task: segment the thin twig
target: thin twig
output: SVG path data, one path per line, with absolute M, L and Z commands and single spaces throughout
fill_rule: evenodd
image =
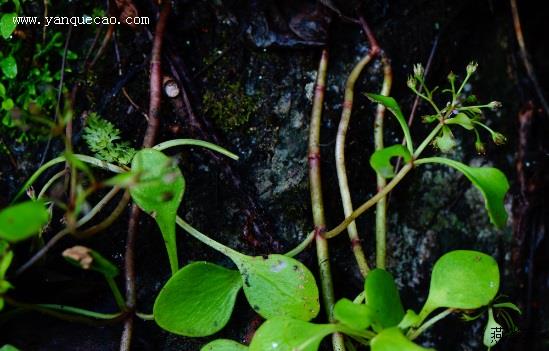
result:
M 329 322 L 334 322 L 333 307 L 335 302 L 329 257 L 328 244 L 327 240 L 321 235 L 325 230 L 325 221 L 321 182 L 320 157 L 320 148 L 319 144 L 321 121 L 325 89 L 328 60 L 328 52 L 325 48 L 322 53 L 317 76 L 310 126 L 308 157 L 311 201 L 317 251 L 317 256 L 320 273 L 323 301 Z M 334 332 L 332 341 L 334 350 L 345 350 L 343 335 Z
M 545 112 L 549 117 L 549 105 L 544 95 L 541 87 L 539 83 L 532 64 L 529 58 L 529 54 L 526 47 L 523 34 L 516 0 L 510 0 L 512 14 L 515 33 L 520 50 L 521 58 L 538 97 L 542 106 Z

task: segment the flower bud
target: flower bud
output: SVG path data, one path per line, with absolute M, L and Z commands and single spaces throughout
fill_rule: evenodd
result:
M 441 135 L 436 138 L 435 139 L 435 145 L 439 148 L 441 152 L 446 153 L 451 151 L 456 145 L 456 143 L 454 137 L 452 133 L 448 127 L 444 126 Z
M 484 155 L 486 152 L 485 145 L 479 140 L 478 139 L 475 143 L 475 148 L 478 154 L 480 155 Z
M 448 74 L 448 76 L 447 77 L 449 82 L 453 84 L 455 82 L 456 76 L 452 71 Z
M 414 75 L 416 78 L 421 80 L 422 79 L 424 74 L 424 70 L 423 66 L 419 63 L 413 66 L 413 69 Z
M 473 61 L 467 65 L 466 70 L 468 75 L 472 75 L 476 70 L 479 64 Z
M 494 133 L 492 133 L 492 138 L 493 140 L 496 145 L 500 145 L 505 144 L 507 140 L 505 136 L 503 134 L 496 132 Z
M 410 74 L 409 78 L 408 76 L 407 85 L 411 90 L 415 90 L 416 86 L 416 79 L 412 76 Z
M 500 109 L 502 107 L 502 103 L 498 101 L 493 101 L 488 104 L 488 107 L 495 111 L 496 110 Z

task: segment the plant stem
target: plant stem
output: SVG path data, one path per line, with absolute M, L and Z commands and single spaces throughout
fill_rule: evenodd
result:
M 53 176 L 47 182 L 42 188 L 37 197 L 37 199 L 41 199 L 44 195 L 45 193 L 55 182 L 57 180 L 64 175 L 67 171 L 68 170 L 64 169 L 63 170 L 57 173 Z
M 171 147 L 189 145 L 194 146 L 198 146 L 215 151 L 228 157 L 235 160 L 239 160 L 239 157 L 233 153 L 215 144 L 206 141 L 194 139 L 173 139 L 175 140 L 170 140 L 156 145 L 152 148 L 161 151 Z
M 105 275 L 104 276 L 112 292 L 118 307 L 123 311 L 127 311 L 127 307 L 125 301 L 121 292 L 118 286 L 112 277 Z
M 387 201 L 387 197 L 385 196 L 377 202 L 376 207 L 376 268 L 385 268 L 386 258 L 386 238 L 387 228 L 386 223 Z M 384 116 L 386 108 L 383 104 L 378 104 L 376 116 L 374 124 L 374 142 L 376 151 L 384 148 L 383 135 Z M 384 56 L 382 56 L 382 60 L 384 72 L 384 78 L 382 88 L 380 94 L 385 96 L 389 95 L 392 83 L 392 70 L 388 59 Z M 386 186 L 386 179 L 377 172 L 377 188 L 379 192 L 382 189 Z
M 322 295 L 325 309 L 330 322 L 334 322 L 333 311 L 333 307 L 335 302 L 332 278 L 330 268 L 328 244 L 327 239 L 321 236 L 325 229 L 325 222 L 321 182 L 320 159 L 320 148 L 319 144 L 321 120 L 325 89 L 328 60 L 328 52 L 326 48 L 322 52 L 315 87 L 315 93 L 313 103 L 310 126 L 308 153 L 308 157 L 311 201 L 317 252 L 317 256 L 320 273 Z M 334 351 L 341 351 L 345 350 L 343 335 L 337 333 L 333 333 L 332 342 Z
M 315 232 L 311 231 L 304 240 L 293 249 L 283 255 L 290 257 L 293 257 L 304 251 L 315 238 Z
M 353 69 L 348 78 L 346 83 L 346 87 L 342 113 L 337 134 L 335 152 L 335 160 L 340 193 L 345 217 L 349 216 L 353 211 L 352 201 L 348 183 L 345 161 L 345 140 L 351 116 L 354 96 L 354 89 L 355 83 L 365 66 L 370 62 L 374 55 L 373 53 L 369 53 L 361 59 Z M 352 249 L 359 268 L 360 272 L 363 277 L 367 275 L 369 268 L 363 251 L 355 222 L 353 221 L 347 228 L 348 234 L 351 241 Z
M 327 239 L 332 238 L 336 236 L 346 229 L 348 225 L 363 213 L 378 202 L 378 201 L 389 193 L 406 175 L 413 167 L 413 163 L 406 163 L 402 168 L 388 184 L 381 190 L 355 210 L 343 221 L 337 226 L 331 230 L 324 233 L 322 236 Z
M 416 150 L 414 153 L 413 158 L 417 159 L 424 150 L 433 139 L 438 133 L 444 124 L 440 123 L 439 123 L 424 140 Z
M 454 309 L 450 308 L 448 308 L 425 322 L 416 330 L 410 332 L 408 337 L 410 340 L 414 340 L 426 330 L 437 322 L 446 317 L 454 311 Z
M 231 258 L 243 256 L 244 255 L 218 242 L 197 230 L 188 223 L 181 218 L 182 217 L 176 216 L 176 223 L 189 234 L 208 246 L 225 255 Z
M 15 275 L 17 276 L 21 274 L 33 265 L 39 260 L 60 240 L 66 235 L 70 234 L 70 228 L 66 227 L 57 233 L 37 252 L 23 265 L 16 271 Z M 79 227 L 85 224 L 89 221 L 100 211 L 104 208 L 107 204 L 118 192 L 121 188 L 114 187 L 84 216 L 78 220 L 74 228 L 74 229 Z
M 19 199 L 22 194 L 37 180 L 39 176 L 43 173 L 49 168 L 55 165 L 66 161 L 66 156 L 59 156 L 49 161 L 43 165 L 36 171 L 33 174 L 26 182 L 11 202 L 12 204 Z M 121 167 L 101 160 L 90 156 L 78 154 L 73 154 L 73 158 L 74 157 L 79 160 L 97 167 L 105 169 L 115 173 L 123 173 L 128 170 Z

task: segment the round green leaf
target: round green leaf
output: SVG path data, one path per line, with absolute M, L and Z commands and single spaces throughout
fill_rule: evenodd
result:
M 399 328 L 389 328 L 382 331 L 372 339 L 371 344 L 371 351 L 418 351 L 433 350 L 431 349 L 427 349 L 414 343 L 405 337 L 402 332 Z
M 232 340 L 224 339 L 219 339 L 211 342 L 202 347 L 200 351 L 247 351 L 248 347 Z
M 390 162 L 392 158 L 397 157 L 403 157 L 404 161 L 406 162 L 410 161 L 411 157 L 410 152 L 402 145 L 398 144 L 375 151 L 370 158 L 370 164 L 372 168 L 384 178 L 391 178 L 395 175 L 393 166 Z
M 463 173 L 481 192 L 485 200 L 485 204 L 492 223 L 501 228 L 507 223 L 507 213 L 504 206 L 504 198 L 509 188 L 509 184 L 505 175 L 498 169 L 490 167 L 470 167 L 456 161 L 440 157 L 432 157 L 419 160 L 418 164 L 423 163 L 438 163 L 447 165 L 452 167 Z
M 19 349 L 9 344 L 7 344 L 5 345 L 1 347 L 0 346 L 0 351 L 19 351 Z
M 373 328 L 377 331 L 398 325 L 404 315 L 404 310 L 400 298 L 398 290 L 391 274 L 385 270 L 377 268 L 369 272 L 365 281 L 365 296 L 367 304 L 373 314 Z
M 8 56 L 1 60 L 0 61 L 0 68 L 5 76 L 10 79 L 12 79 L 16 77 L 18 71 L 17 68 L 17 63 L 14 57 L 12 56 Z
M 155 219 L 163 235 L 173 274 L 178 270 L 178 264 L 175 231 L 175 222 L 178 208 L 183 196 L 185 185 L 185 181 L 177 165 L 173 164 L 172 160 L 161 152 L 153 149 L 143 149 L 133 157 L 131 171 L 138 176 L 138 183 L 130 188 L 130 194 L 137 205 Z
M 458 113 L 455 117 L 447 119 L 445 122 L 447 124 L 455 124 L 459 125 L 468 130 L 473 130 L 474 128 L 473 124 L 470 118 L 464 113 Z
M 155 320 L 160 327 L 174 334 L 195 337 L 211 335 L 222 329 L 229 320 L 233 310 L 237 294 L 242 286 L 242 282 L 239 273 L 208 262 L 195 262 L 184 267 L 169 279 L 160 292 L 155 302 L 153 312 Z
M 422 320 L 435 309 L 440 307 L 462 309 L 476 309 L 489 304 L 494 298 L 498 292 L 500 279 L 498 266 L 496 262 L 492 257 L 477 251 L 461 250 L 455 250 L 444 255 L 436 262 L 432 273 L 429 294 L 426 302 L 420 314 Z
M 264 318 L 285 317 L 308 321 L 317 315 L 319 311 L 319 292 L 313 275 L 302 263 L 292 258 L 282 255 L 274 254 L 267 256 L 259 256 L 255 257 L 240 255 L 231 257 L 237 266 L 242 276 L 244 293 L 251 307 Z
M 293 351 L 297 350 L 302 351 L 314 351 L 318 350 L 319 344 L 324 337 L 336 331 L 336 326 L 329 324 L 314 324 L 298 320 L 279 317 L 268 320 L 257 330 L 249 347 L 250 351 Z
M 340 322 L 356 330 L 363 330 L 369 327 L 372 322 L 373 314 L 369 306 L 362 304 L 356 304 L 349 300 L 344 298 L 340 300 L 335 304 L 334 309 L 334 317 Z
M 49 217 L 49 213 L 43 201 L 28 201 L 14 205 L 0 211 L 0 239 L 5 239 L 6 241 L 14 243 L 28 238 L 39 233 L 42 227 L 48 223 Z
M 6 13 L 1 16 L 0 21 L 0 33 L 4 39 L 8 39 L 15 29 L 16 27 L 15 19 L 17 15 L 16 13 Z

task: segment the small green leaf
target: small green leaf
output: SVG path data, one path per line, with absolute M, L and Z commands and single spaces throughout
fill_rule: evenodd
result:
M 0 281 L 4 279 L 6 273 L 11 264 L 13 257 L 13 251 L 10 250 L 8 244 L 4 241 L 0 241 Z
M 405 337 L 402 332 L 399 328 L 389 328 L 382 331 L 371 340 L 371 351 L 420 351 L 431 350 L 420 346 L 414 343 Z
M 409 162 L 412 158 L 410 152 L 403 145 L 397 144 L 375 151 L 370 158 L 370 164 L 372 168 L 384 178 L 391 178 L 395 175 L 393 166 L 391 163 L 391 159 L 395 157 L 403 157 L 405 162 Z
M 200 351 L 244 351 L 248 350 L 248 347 L 232 340 L 224 339 L 219 339 L 211 342 L 202 347 Z
M 452 167 L 463 173 L 481 192 L 485 200 L 485 204 L 492 223 L 499 228 L 504 227 L 507 221 L 507 213 L 504 206 L 504 198 L 509 188 L 509 184 L 505 175 L 498 169 L 490 167 L 470 167 L 459 162 L 441 157 L 422 158 L 421 163 L 438 163 L 447 165 Z
M 336 326 L 329 324 L 315 324 L 293 319 L 277 317 L 266 321 L 256 332 L 252 341 L 249 347 L 250 351 L 311 351 L 317 351 L 321 340 L 326 336 L 336 331 Z
M 447 119 L 445 122 L 447 124 L 455 124 L 459 125 L 468 130 L 473 130 L 474 128 L 473 124 L 470 118 L 464 113 L 458 113 L 455 117 Z
M 43 226 L 47 224 L 49 219 L 49 213 L 43 201 L 28 201 L 14 205 L 0 211 L 0 238 L 12 243 L 27 239 L 28 238 L 39 233 Z
M 171 269 L 173 275 L 178 269 L 178 263 L 175 230 L 175 221 L 178 208 L 183 196 L 185 185 L 185 181 L 178 167 L 172 163 L 172 160 L 161 152 L 153 149 L 144 149 L 135 154 L 133 159 L 131 168 L 132 172 L 138 175 L 139 179 L 138 183 L 129 189 L 132 198 L 139 207 L 152 216 L 156 220 L 163 235 L 168 254 Z
M 292 258 L 277 254 L 253 257 L 242 255 L 235 255 L 231 257 L 237 266 L 242 276 L 244 292 L 251 307 L 264 318 L 285 317 L 308 321 L 317 315 L 319 311 L 319 292 L 313 275 L 302 263 Z
M 356 304 L 349 300 L 344 298 L 340 300 L 335 304 L 334 309 L 334 317 L 340 322 L 356 330 L 363 330 L 369 327 L 372 322 L 373 314 L 370 308 L 363 304 Z
M 19 349 L 9 344 L 7 344 L 3 346 L 0 349 L 0 351 L 20 351 Z
M 522 314 L 521 310 L 513 303 L 509 302 L 506 302 L 502 303 L 497 303 L 493 305 L 493 308 L 504 308 L 511 309 L 518 313 L 518 314 Z
M 377 331 L 398 325 L 404 315 L 404 310 L 400 298 L 398 290 L 391 274 L 382 269 L 375 269 L 368 273 L 365 283 L 365 296 L 367 303 L 373 314 L 374 318 L 373 328 Z
M 229 320 L 233 310 L 237 294 L 242 286 L 242 282 L 238 272 L 207 262 L 196 262 L 187 265 L 170 278 L 160 292 L 155 302 L 153 312 L 155 320 L 160 327 L 172 333 L 185 336 L 196 337 L 212 335 L 223 328 Z
M 14 104 L 13 100 L 10 98 L 8 98 L 4 100 L 1 105 L 2 109 L 8 111 L 14 108 L 15 105 Z
M 490 348 L 496 345 L 503 335 L 503 328 L 500 324 L 495 321 L 493 314 L 492 308 L 489 308 L 488 313 L 488 320 L 484 332 L 483 338 L 483 342 L 486 347 Z
M 0 68 L 5 76 L 9 79 L 12 79 L 16 77 L 18 71 L 17 68 L 17 64 L 15 58 L 12 56 L 8 56 L 1 60 L 0 61 Z
M 435 264 L 432 273 L 428 298 L 420 314 L 422 321 L 434 310 L 440 307 L 462 309 L 476 309 L 488 305 L 495 297 L 499 288 L 499 281 L 500 281 L 498 265 L 492 257 L 481 252 L 465 250 L 456 250 L 448 253 L 439 258 Z
M 15 29 L 16 27 L 15 19 L 17 15 L 16 13 L 4 13 L 0 19 L 0 33 L 4 39 L 8 39 L 11 35 Z
M 397 119 L 403 131 L 408 149 L 411 155 L 413 153 L 413 147 L 412 140 L 409 128 L 407 123 L 403 115 L 397 102 L 391 97 L 376 94 L 368 93 L 365 95 L 371 100 L 380 104 L 384 105 Z

